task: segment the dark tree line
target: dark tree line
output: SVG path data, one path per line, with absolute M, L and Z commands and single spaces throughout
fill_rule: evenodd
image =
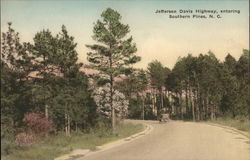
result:
M 2 33 L 1 55 L 1 138 L 14 138 L 18 133 L 20 128 L 24 128 L 23 120 L 26 114 L 32 112 L 43 113 L 45 118 L 51 120 L 54 124 L 54 131 L 65 131 L 66 135 L 70 135 L 71 130 L 85 130 L 98 125 L 98 121 L 105 122 L 111 122 L 114 131 L 115 128 L 115 108 L 113 106 L 117 92 L 115 78 L 123 77 L 132 74 L 133 70 L 131 65 L 139 61 L 141 58 L 134 54 L 137 50 L 132 38 L 127 36 L 129 32 L 129 26 L 121 23 L 121 15 L 115 10 L 108 8 L 101 15 L 102 19 L 97 21 L 93 28 L 94 38 L 98 44 L 90 45 L 85 45 L 93 51 L 87 53 L 91 68 L 99 71 L 99 74 L 89 78 L 85 73 L 80 71 L 84 64 L 78 62 L 78 54 L 75 49 L 77 45 L 74 41 L 74 37 L 69 35 L 65 26 L 63 25 L 60 33 L 54 35 L 48 30 L 43 30 L 35 34 L 32 43 L 20 42 L 19 35 L 13 28 L 10 22 L 7 33 Z M 98 107 L 93 97 L 94 89 L 109 83 L 110 100 L 110 104 L 112 112 L 111 121 L 102 119 L 103 117 L 98 111 Z
M 61 32 L 55 36 L 48 30 L 42 30 L 35 35 L 33 43 L 24 43 L 20 42 L 18 33 L 13 30 L 10 22 L 7 33 L 2 33 L 1 56 L 1 137 L 4 137 L 16 134 L 17 130 L 16 129 L 22 126 L 22 120 L 26 112 L 41 111 L 43 112 L 46 118 L 53 120 L 56 130 L 64 130 L 68 136 L 71 130 L 75 130 L 87 128 L 89 125 L 93 125 L 96 118 L 95 107 L 96 109 L 95 103 L 91 97 L 91 93 L 88 88 L 88 78 L 84 73 L 79 70 L 82 64 L 77 62 L 78 58 L 77 53 L 75 49 L 77 44 L 74 42 L 74 38 L 68 34 L 65 26 L 62 26 Z
M 195 57 L 190 54 L 185 57 L 179 58 L 172 70 L 164 66 L 158 61 L 153 61 L 149 63 L 146 71 L 141 71 L 147 73 L 144 78 L 137 75 L 135 79 L 131 76 L 120 83 L 119 87 L 122 92 L 127 96 L 130 101 L 130 118 L 144 119 L 156 119 L 162 112 L 166 112 L 170 113 L 172 118 L 191 120 L 196 121 L 212 119 L 216 119 L 218 117 L 225 117 L 249 119 L 250 117 L 249 82 L 250 80 L 249 71 L 249 50 L 244 49 L 242 54 L 238 60 L 229 54 L 226 56 L 224 61 L 220 62 L 210 50 L 207 54 L 200 54 L 199 56 Z M 144 87 L 140 87 L 143 80 L 145 83 Z M 144 81 L 145 78 L 148 81 Z
M 171 91 L 174 97 L 177 97 L 178 102 L 176 106 L 179 108 L 178 113 L 182 117 L 191 118 L 195 121 L 211 119 L 216 119 L 216 117 L 225 116 L 229 116 L 234 118 L 237 116 L 249 117 L 250 113 L 249 96 L 249 50 L 244 50 L 242 55 L 237 62 L 229 53 L 223 62 L 220 62 L 211 51 L 204 55 L 200 54 L 197 58 L 190 55 L 179 59 L 172 70 L 172 72 L 167 76 L 166 83 L 166 88 Z

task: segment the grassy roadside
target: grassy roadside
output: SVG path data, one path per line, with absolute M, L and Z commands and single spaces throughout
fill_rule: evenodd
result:
M 88 149 L 95 150 L 96 146 L 97 146 L 116 140 L 130 136 L 143 130 L 144 126 L 141 124 L 126 123 L 121 125 L 117 128 L 116 134 L 111 134 L 111 132 L 107 132 L 107 130 L 102 130 L 96 131 L 92 133 L 84 134 L 82 133 L 74 134 L 70 137 L 66 137 L 63 133 L 45 138 L 44 140 L 31 147 L 21 148 L 17 148 L 13 149 L 12 154 L 9 155 L 5 157 L 3 157 L 3 160 L 52 160 L 57 157 L 63 154 L 68 153 L 73 150 L 81 148 L 82 149 Z
M 228 118 L 219 118 L 215 120 L 211 120 L 208 122 L 218 124 L 226 126 L 232 127 L 245 132 L 249 135 L 247 136 L 250 136 L 250 122 L 247 120 L 240 120 Z

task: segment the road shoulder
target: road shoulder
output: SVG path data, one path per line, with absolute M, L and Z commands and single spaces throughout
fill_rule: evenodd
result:
M 88 149 L 77 149 L 73 151 L 68 154 L 63 155 L 54 159 L 55 160 L 72 160 L 72 159 L 76 160 L 76 159 L 84 157 L 98 153 L 121 145 L 124 144 L 128 143 L 137 139 L 150 133 L 153 129 L 154 128 L 150 125 L 145 123 L 143 123 L 143 121 L 138 122 L 144 125 L 144 130 L 140 132 L 124 138 L 110 142 L 107 143 L 100 146 L 96 146 L 97 150 L 93 151 L 92 151 Z
M 250 138 L 250 136 L 248 132 L 245 132 L 240 130 L 233 127 L 231 127 L 219 124 L 210 122 L 206 122 L 204 123 L 212 126 L 222 127 L 220 128 L 222 128 L 231 130 L 236 132 L 248 138 L 249 140 Z

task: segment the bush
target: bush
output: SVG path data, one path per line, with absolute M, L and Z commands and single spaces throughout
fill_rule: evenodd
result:
M 15 144 L 19 146 L 30 146 L 38 139 L 46 135 L 53 130 L 53 125 L 52 121 L 48 120 L 42 113 L 38 112 L 31 112 L 25 114 L 23 120 L 24 124 L 27 126 L 28 132 L 21 132 L 17 135 L 15 140 Z
M 15 141 L 16 145 L 24 147 L 22 146 L 31 146 L 34 142 L 36 138 L 35 136 L 29 133 L 21 132 L 23 133 L 19 133 L 16 137 L 16 140 Z
M 48 120 L 42 113 L 38 112 L 29 112 L 31 113 L 26 113 L 24 117 L 23 121 L 27 127 L 28 128 L 28 132 L 30 135 L 34 135 L 39 137 L 47 135 L 47 134 L 53 130 L 53 125 L 52 121 Z

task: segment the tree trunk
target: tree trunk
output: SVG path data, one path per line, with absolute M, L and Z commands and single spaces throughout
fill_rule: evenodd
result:
M 212 107 L 211 114 L 211 120 L 215 120 L 216 118 L 216 107 L 213 103 L 211 106 Z
M 179 100 L 180 106 L 181 118 L 183 121 L 183 111 L 182 98 L 182 90 L 179 94 Z
M 211 104 L 210 110 L 211 114 L 210 115 L 210 119 L 213 120 L 213 106 Z
M 153 97 L 155 110 L 156 117 L 158 115 L 158 111 L 157 102 L 157 95 L 155 94 L 153 94 Z
M 45 116 L 48 120 L 49 118 L 49 107 L 46 103 L 45 105 Z
M 116 125 L 115 113 L 115 109 L 113 105 L 113 88 L 114 78 L 112 72 L 109 76 L 110 80 L 110 105 L 111 109 L 112 125 L 112 132 L 114 132 L 116 127 L 115 125 Z M 113 64 L 112 53 L 110 53 L 109 60 L 109 69 L 111 69 Z M 111 49 L 113 48 L 113 44 L 111 42 L 109 45 L 110 50 Z
M 112 131 L 114 132 L 116 127 L 115 124 L 116 126 L 115 122 L 116 124 L 115 113 L 115 109 L 113 105 L 113 85 L 114 79 L 112 73 L 110 75 L 110 104 L 112 112 L 111 114 L 112 120 Z M 113 64 L 112 53 L 111 53 L 109 57 L 109 68 L 111 69 Z M 112 44 L 109 45 L 110 49 L 112 48 Z
M 161 109 L 165 108 L 164 107 L 163 96 L 163 92 L 162 88 L 160 92 L 161 94 Z
M 145 107 L 144 96 L 142 96 L 142 120 L 144 120 L 145 116 Z
M 65 113 L 65 132 L 66 136 L 70 136 L 70 120 L 69 113 L 68 115 L 66 111 Z
M 192 94 L 193 94 L 192 97 L 193 111 L 195 113 L 193 113 L 195 117 L 195 122 L 197 119 L 197 114 L 196 101 L 196 94 L 195 89 L 193 89 Z
M 192 89 L 190 83 L 190 77 L 189 79 L 189 86 L 188 84 L 189 91 L 189 95 L 190 103 L 192 110 L 192 116 L 194 122 L 195 120 L 195 110 L 193 101 L 193 97 L 192 93 L 193 95 Z
M 67 122 L 68 122 L 67 118 L 68 118 L 66 111 L 65 113 L 65 133 L 67 137 L 68 135 L 68 127 Z
M 71 129 L 70 122 L 71 124 L 70 119 L 69 113 L 68 115 L 67 113 L 68 119 L 67 119 L 68 121 L 67 126 L 68 124 L 68 136 L 70 136 Z
M 209 99 L 207 94 L 206 97 L 206 103 L 205 101 L 206 105 L 206 119 L 210 118 L 209 117 Z
M 202 116 L 202 120 L 205 120 L 206 118 L 206 108 L 205 104 L 206 104 L 204 95 L 201 97 L 203 97 L 202 100 L 202 105 L 203 109 Z
M 196 97 L 196 102 L 197 116 L 197 121 L 200 121 L 200 109 L 199 96 L 199 84 L 197 84 Z
M 185 110 L 186 110 L 185 114 L 189 114 L 190 108 L 189 110 L 188 101 L 188 89 L 186 84 L 185 91 Z
M 110 93 L 111 93 L 110 96 L 110 102 L 112 113 L 112 131 L 114 132 L 116 127 L 115 124 L 116 126 L 115 121 L 116 123 L 115 114 L 115 109 L 113 105 L 113 79 L 111 75 L 110 81 L 111 79 Z
M 215 118 L 215 107 L 213 103 L 211 104 L 210 102 L 211 106 L 210 104 L 210 109 L 211 115 L 210 113 L 211 118 L 210 116 L 211 120 L 214 120 Z
M 156 116 L 157 114 L 157 110 L 155 100 L 155 95 L 153 90 L 151 93 L 152 101 L 153 109 L 152 107 L 154 115 Z

